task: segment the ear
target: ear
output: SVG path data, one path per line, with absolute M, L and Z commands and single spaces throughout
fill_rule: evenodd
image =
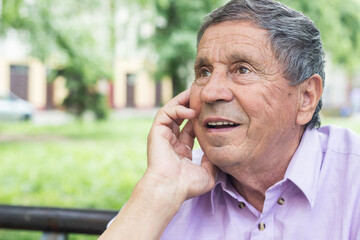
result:
M 322 78 L 317 74 L 314 74 L 303 82 L 301 83 L 299 87 L 300 91 L 300 99 L 298 112 L 296 122 L 299 125 L 305 125 L 311 120 L 314 113 L 317 105 L 321 97 L 323 90 Z

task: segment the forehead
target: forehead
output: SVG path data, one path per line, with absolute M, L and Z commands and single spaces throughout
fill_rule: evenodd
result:
M 210 27 L 205 31 L 198 45 L 197 59 L 205 59 L 215 61 L 221 61 L 228 60 L 236 55 L 247 56 L 245 57 L 260 61 L 263 60 L 270 60 L 274 58 L 267 32 L 266 30 L 260 28 L 253 23 L 246 21 L 226 21 Z

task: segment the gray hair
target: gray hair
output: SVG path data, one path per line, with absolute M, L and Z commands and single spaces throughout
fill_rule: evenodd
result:
M 225 21 L 251 21 L 263 29 L 267 30 L 272 48 L 277 59 L 284 67 L 283 72 L 285 77 L 290 81 L 289 85 L 296 85 L 301 83 L 316 73 L 321 76 L 324 85 L 325 76 L 324 67 L 325 62 L 324 57 L 324 53 L 319 32 L 312 20 L 301 13 L 273 0 L 232 0 L 225 5 L 211 12 L 205 19 L 198 32 L 197 41 L 198 45 L 207 28 Z M 311 120 L 305 125 L 311 128 L 315 127 L 318 128 L 321 124 L 319 115 L 322 105 L 322 99 L 320 99 Z

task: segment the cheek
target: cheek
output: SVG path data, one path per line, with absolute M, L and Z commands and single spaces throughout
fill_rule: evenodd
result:
M 281 129 L 290 124 L 294 124 L 296 115 L 296 93 L 286 88 L 273 88 L 271 89 L 263 89 L 264 91 L 258 93 L 258 97 L 253 102 L 249 104 L 249 115 L 252 117 L 253 123 L 256 123 L 270 127 L 272 126 L 273 129 L 279 128 Z
M 248 88 L 248 91 L 244 92 L 242 97 L 243 101 L 242 104 L 245 110 L 250 118 L 256 119 L 261 122 L 265 121 L 269 122 L 277 119 L 285 113 L 289 112 L 293 109 L 289 109 L 289 102 L 292 102 L 289 96 L 286 94 L 288 90 L 280 87 L 274 86 L 268 86 L 264 84 L 260 87 Z
M 264 118 L 264 115 L 268 115 L 268 111 L 270 110 L 269 102 L 264 98 L 266 98 L 264 89 L 257 87 L 250 86 L 245 89 L 242 89 L 242 91 L 236 93 L 236 97 L 238 100 L 241 106 L 248 117 L 250 121 L 256 119 L 260 120 L 260 119 Z

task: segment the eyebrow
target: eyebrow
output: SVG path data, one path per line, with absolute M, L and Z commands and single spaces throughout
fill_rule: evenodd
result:
M 244 62 L 249 63 L 251 65 L 255 64 L 255 61 L 253 60 L 251 56 L 240 53 L 233 53 L 229 56 L 231 57 L 227 57 L 230 61 L 231 63 Z
M 195 70 L 200 68 L 205 65 L 210 65 L 210 62 L 208 58 L 207 57 L 205 58 L 199 57 L 201 58 L 197 58 L 195 62 L 194 67 Z
M 246 63 L 250 65 L 256 70 L 260 72 L 264 71 L 263 70 L 263 64 L 255 59 L 250 55 L 248 54 L 244 54 L 240 52 L 235 52 L 237 53 L 233 53 L 228 57 L 227 58 L 232 64 L 242 62 Z
M 230 57 L 226 56 L 226 60 L 227 58 L 231 64 L 241 62 L 245 62 L 253 66 L 254 67 L 258 67 L 256 61 L 254 61 L 252 57 L 246 54 L 245 54 L 238 52 L 237 53 L 233 53 L 229 56 Z M 207 66 L 211 65 L 210 60 L 206 57 L 200 57 L 198 58 L 197 58 L 194 65 L 194 69 L 196 70 L 202 67 L 203 66 Z

